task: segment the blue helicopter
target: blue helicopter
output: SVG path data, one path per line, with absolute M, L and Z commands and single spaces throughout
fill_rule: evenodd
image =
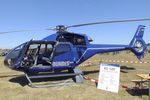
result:
M 139 19 L 137 20 L 126 20 L 112 21 L 102 22 L 90 23 L 75 25 L 70 26 L 66 26 L 60 25 L 55 28 L 48 30 L 53 30 L 57 31 L 56 33 L 44 38 L 45 39 L 39 40 L 31 40 L 20 45 L 9 51 L 9 53 L 5 56 L 4 63 L 5 65 L 14 70 L 21 71 L 27 73 L 49 72 L 60 72 L 64 70 L 68 70 L 70 71 L 72 70 L 85 61 L 96 54 L 100 53 L 113 52 L 115 51 L 130 50 L 135 54 L 138 59 L 142 59 L 144 56 L 144 51 L 146 50 L 147 46 L 143 39 L 143 37 L 145 26 L 141 25 L 139 25 L 135 34 L 131 42 L 127 45 L 119 45 L 99 44 L 92 44 L 91 42 L 93 41 L 90 37 L 85 34 L 81 34 L 70 32 L 67 31 L 68 28 L 85 26 L 89 25 L 102 24 L 117 23 L 122 22 L 137 21 L 150 20 L 150 19 Z

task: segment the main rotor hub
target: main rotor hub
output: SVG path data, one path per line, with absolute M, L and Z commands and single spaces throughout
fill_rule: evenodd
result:
M 56 30 L 60 32 L 63 32 L 67 30 L 67 28 L 63 25 L 58 25 L 57 27 L 56 25 Z

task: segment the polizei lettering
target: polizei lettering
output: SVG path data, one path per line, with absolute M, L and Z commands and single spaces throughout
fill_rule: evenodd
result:
M 63 61 L 61 62 L 53 62 L 53 64 L 51 65 L 56 66 L 68 66 L 72 63 L 74 62 L 66 61 L 65 62 Z

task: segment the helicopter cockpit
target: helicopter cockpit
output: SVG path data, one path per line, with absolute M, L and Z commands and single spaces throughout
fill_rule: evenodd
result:
M 51 64 L 42 58 L 48 59 L 47 58 L 49 59 L 51 57 L 52 51 L 54 47 L 55 42 L 47 41 L 30 41 L 25 43 L 24 43 L 13 49 L 9 52 L 5 58 L 4 63 L 6 65 L 13 69 L 17 68 L 21 66 L 23 67 L 26 66 L 30 67 L 31 66 L 39 64 L 45 65 L 49 65 Z

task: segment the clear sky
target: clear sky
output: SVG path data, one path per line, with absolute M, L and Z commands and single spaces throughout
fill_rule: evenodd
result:
M 0 48 L 12 48 L 22 43 L 31 39 L 41 39 L 49 35 L 54 33 L 54 31 L 48 31 L 44 30 L 44 29 L 58 25 L 71 25 L 89 22 L 115 20 L 143 18 L 150 18 L 150 0 L 0 0 L 0 32 L 7 31 L 11 31 L 29 29 L 41 29 L 38 31 L 26 32 L 12 33 L 4 34 L 0 34 Z M 89 26 L 86 27 L 74 28 L 69 29 L 69 31 L 74 32 L 84 33 L 92 37 L 95 43 L 106 44 L 128 44 L 132 38 L 139 24 L 140 25 L 145 25 L 146 27 L 144 38 L 146 43 L 150 42 L 150 21 L 145 22 L 141 22 L 121 23 L 109 24 Z

